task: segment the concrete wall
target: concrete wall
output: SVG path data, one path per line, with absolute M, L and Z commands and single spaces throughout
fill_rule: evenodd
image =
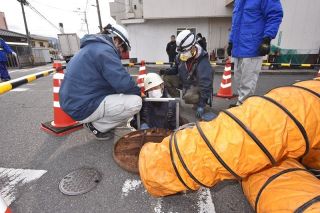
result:
M 144 18 L 147 19 L 168 18 L 201 17 L 230 17 L 232 13 L 232 8 L 226 7 L 226 2 L 222 0 L 203 0 L 199 1 L 189 0 L 160 0 L 162 1 L 156 0 L 143 0 L 143 6 Z
M 283 21 L 280 27 L 279 32 L 275 40 L 273 40 L 272 44 L 279 46 L 280 43 L 280 47 L 286 49 L 295 49 L 302 53 L 318 53 L 320 46 L 320 0 L 310 0 L 306 1 L 296 0 L 281 0 L 284 12 L 284 16 Z
M 142 24 L 131 24 L 126 26 L 129 33 L 132 49 L 130 53 L 130 58 L 138 58 L 138 60 L 155 61 L 168 61 L 168 57 L 165 50 L 167 44 L 170 40 L 170 37 L 172 34 L 177 35 L 177 28 L 196 28 L 196 33 L 200 32 L 207 39 L 208 45 L 208 49 L 211 53 L 212 49 L 223 47 L 227 44 L 228 34 L 228 30 L 231 24 L 231 18 L 216 18 L 218 19 L 210 18 L 198 18 L 196 19 L 173 19 L 151 20 L 146 20 L 146 22 Z

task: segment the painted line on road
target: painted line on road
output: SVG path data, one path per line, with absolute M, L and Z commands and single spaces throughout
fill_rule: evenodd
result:
M 28 90 L 31 88 L 16 88 L 11 90 L 13 92 L 23 92 Z
M 197 195 L 198 193 L 198 202 L 197 202 L 199 209 L 198 208 L 198 213 L 215 213 L 215 207 L 212 198 L 211 193 L 209 188 L 206 188 L 202 187 L 198 190 Z
M 29 183 L 38 179 L 42 176 L 48 171 L 44 170 L 36 170 L 24 169 L 4 168 L 0 168 L 0 193 L 3 199 L 4 199 L 8 206 L 16 199 L 16 196 L 18 192 L 18 188 L 23 186 L 28 183 Z
M 127 179 L 124 183 L 122 188 L 122 192 L 121 197 L 127 197 L 131 191 L 134 191 L 140 187 L 142 183 L 140 180 L 131 179 Z
M 10 71 L 9 69 L 9 73 L 11 74 L 17 72 L 21 73 L 37 70 L 37 69 L 40 70 L 44 68 L 42 66 L 41 68 L 37 67 L 33 67 L 35 68 L 25 69 L 18 69 Z M 51 64 L 44 66 L 44 67 L 48 68 L 52 67 L 52 64 Z
M 55 69 L 50 69 L 45 71 L 44 71 L 33 74 L 32 74 L 15 79 L 11 80 L 6 82 L 0 83 L 0 94 L 6 93 L 7 92 L 13 89 L 22 85 L 33 81 L 39 78 L 47 76 L 50 74 L 55 72 Z

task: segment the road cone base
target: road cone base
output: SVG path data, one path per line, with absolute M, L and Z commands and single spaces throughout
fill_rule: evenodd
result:
M 239 96 L 235 94 L 229 95 L 222 95 L 218 93 L 219 94 L 214 94 L 214 97 L 225 98 L 231 99 L 236 97 Z
M 77 124 L 66 127 L 56 127 L 52 125 L 52 121 L 47 121 L 49 122 L 41 123 L 41 129 L 46 132 L 52 135 L 57 136 L 63 136 L 71 133 L 72 132 L 76 131 L 84 127 L 82 126 L 84 125 L 77 123 Z

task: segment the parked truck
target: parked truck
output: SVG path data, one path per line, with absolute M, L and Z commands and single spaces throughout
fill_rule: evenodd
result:
M 66 61 L 67 62 L 69 62 L 71 58 L 80 48 L 80 40 L 76 33 L 66 33 L 64 34 L 58 34 L 58 39 L 59 41 L 62 54 L 62 55 Z

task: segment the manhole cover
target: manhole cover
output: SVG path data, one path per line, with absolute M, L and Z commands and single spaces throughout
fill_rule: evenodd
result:
M 92 168 L 81 168 L 79 169 L 74 171 L 68 174 L 60 181 L 59 188 L 62 193 L 68 195 L 78 195 L 83 194 L 91 190 L 101 181 L 101 177 L 100 173 L 96 170 Z
M 171 131 L 159 128 L 153 128 L 155 129 L 139 130 L 125 135 L 118 140 L 114 146 L 113 155 L 115 162 L 122 168 L 130 172 L 139 173 L 138 166 L 139 153 L 143 145 L 147 142 L 152 142 L 159 143 L 166 137 L 170 135 Z

